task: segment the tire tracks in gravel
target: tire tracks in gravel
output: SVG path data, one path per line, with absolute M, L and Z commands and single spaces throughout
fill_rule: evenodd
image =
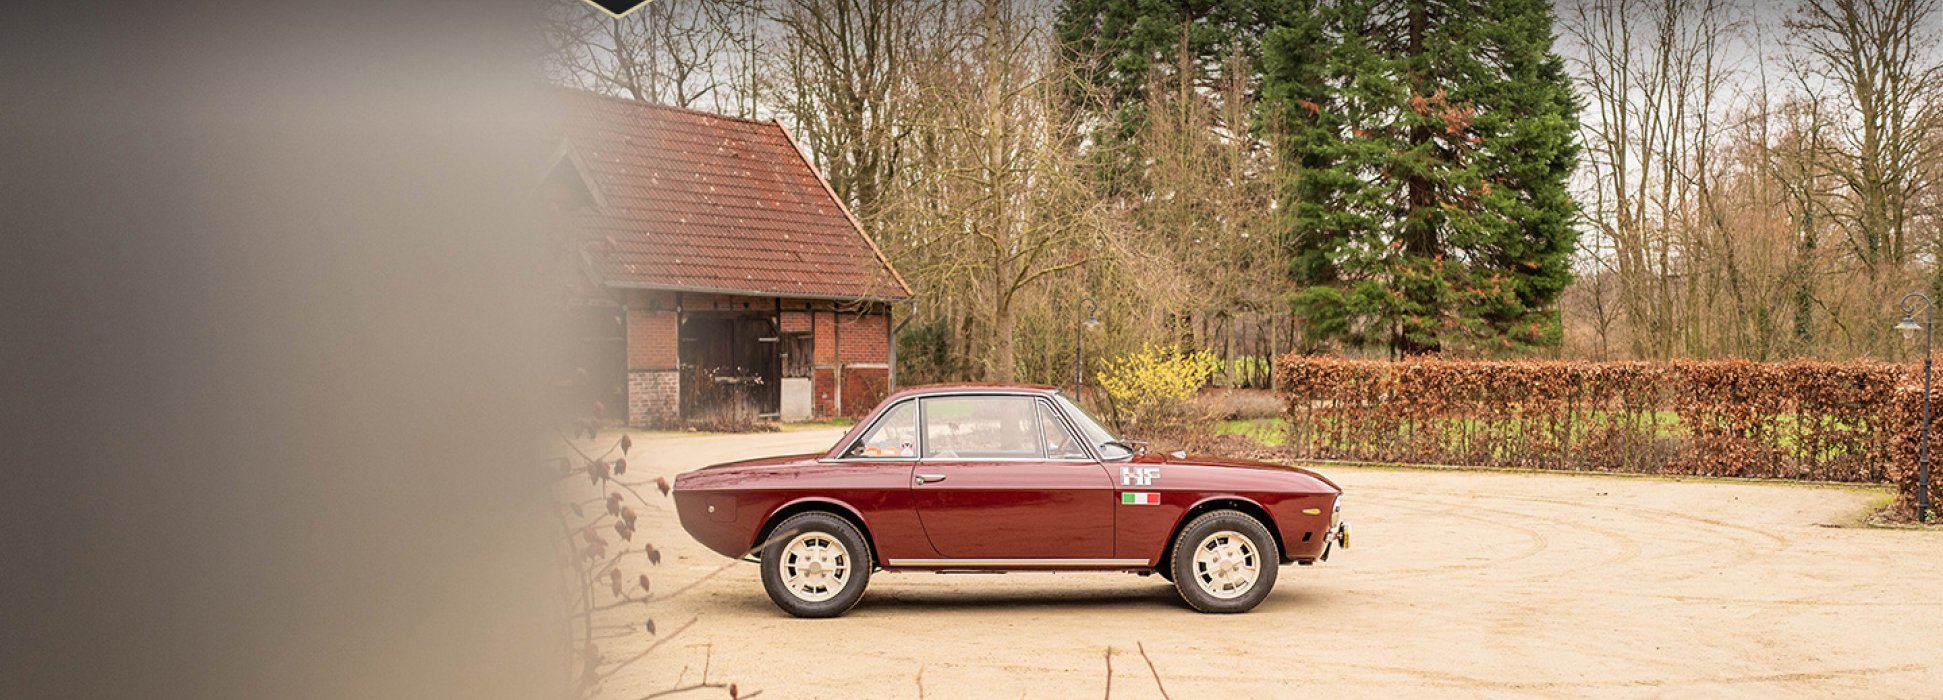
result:
M 1339 662 L 1331 665 L 1415 678 L 1433 685 L 1474 690 L 1545 692 L 1598 689 L 1637 688 L 1689 688 L 1702 685 L 1736 685 L 1825 681 L 1841 678 L 1870 678 L 1886 675 L 1924 671 L 1935 665 L 1916 663 L 1879 666 L 1850 667 L 1810 671 L 1713 675 L 1679 678 L 1647 678 L 1559 681 L 1526 681 L 1489 679 L 1457 673 L 1397 666 Z
M 1453 516 L 1524 532 L 1550 546 L 1551 536 L 1517 522 L 1535 520 L 1560 527 L 1588 532 L 1613 542 L 1617 550 L 1615 554 L 1596 561 L 1574 565 L 1562 570 L 1544 573 L 1539 580 L 1571 576 L 1628 562 L 1642 555 L 1645 549 L 1636 538 L 1622 531 L 1593 525 L 1569 518 L 1474 505 L 1455 506 L 1439 509 L 1426 505 L 1426 499 L 1408 496 L 1403 497 L 1391 496 L 1386 498 L 1387 503 L 1434 514 Z M 1517 556 L 1478 563 L 1407 570 L 1412 575 L 1441 570 L 1491 568 L 1537 555 L 1540 551 L 1530 551 Z M 1500 517 L 1480 516 L 1480 512 Z
M 1461 512 L 1460 507 L 1450 506 L 1441 508 L 1398 499 L 1389 499 L 1386 504 L 1409 510 L 1481 523 L 1512 531 L 1524 536 L 1528 543 L 1525 549 L 1509 556 L 1476 562 L 1459 563 L 1385 570 L 1363 579 L 1375 581 L 1418 576 L 1430 573 L 1485 569 L 1499 567 L 1506 563 L 1532 558 L 1550 547 L 1550 538 L 1538 530 L 1511 522 L 1479 516 L 1471 513 Z
M 1669 537 L 1655 541 L 1661 546 L 1682 534 L 1692 532 L 1695 523 L 1721 535 L 1718 540 L 1691 537 L 1679 538 L 1698 548 L 1726 554 L 1730 558 L 1719 560 L 1710 568 L 1660 575 L 1663 580 L 1674 581 L 1685 580 L 1750 563 L 1769 553 L 1788 548 L 1790 540 L 1763 530 L 1668 510 L 1613 503 L 1594 504 L 1581 501 L 1475 492 L 1466 492 L 1462 497 L 1482 500 L 1539 503 L 1622 514 L 1640 519 L 1665 531 Z M 1644 552 L 1635 536 L 1620 531 L 1588 525 L 1585 520 L 1477 506 L 1472 508 L 1520 518 L 1535 519 L 1563 526 L 1590 531 L 1623 543 L 1624 552 L 1612 561 L 1572 568 L 1573 572 L 1588 570 L 1636 558 Z M 1410 499 L 1420 492 L 1397 487 L 1363 486 L 1357 490 L 1410 494 L 1395 501 Z M 1781 547 L 1769 547 L 1749 536 L 1751 534 Z M 1730 544 L 1725 549 L 1720 546 L 1723 542 Z

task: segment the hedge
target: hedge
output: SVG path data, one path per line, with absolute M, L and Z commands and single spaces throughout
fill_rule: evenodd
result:
M 1902 490 L 1902 507 L 1913 501 L 1916 444 L 1921 408 L 1920 377 L 1907 366 L 1872 362 L 1814 362 L 1683 361 L 1665 362 L 1493 361 L 1417 359 L 1395 362 L 1295 355 L 1279 358 L 1276 369 L 1290 424 L 1289 447 L 1297 458 L 1855 482 L 1895 482 Z

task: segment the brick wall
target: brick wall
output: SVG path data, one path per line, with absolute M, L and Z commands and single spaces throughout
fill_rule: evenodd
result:
M 887 340 L 888 316 L 883 314 L 870 314 L 859 317 L 853 314 L 840 314 L 838 334 L 841 344 L 839 355 L 843 363 L 885 363 L 889 361 Z
M 845 367 L 843 374 L 843 415 L 851 417 L 861 417 L 877 406 L 888 393 L 888 367 Z
M 664 427 L 672 425 L 678 421 L 679 401 L 679 371 L 670 370 L 631 370 L 628 374 L 628 420 L 630 425 L 636 427 Z
M 812 379 L 813 407 L 814 415 L 818 417 L 827 417 L 836 415 L 836 394 L 835 369 L 819 367 L 814 370 Z
M 829 364 L 836 362 L 836 340 L 834 318 L 831 313 L 820 312 L 813 314 L 812 318 L 814 330 L 813 340 L 815 348 L 814 354 L 815 362 L 820 365 Z
M 820 310 L 792 321 L 792 312 L 784 312 L 784 324 L 805 323 L 813 330 L 815 368 L 812 379 L 813 409 L 818 417 L 861 415 L 873 408 L 887 394 L 889 350 L 887 333 L 889 317 L 881 313 L 860 315 L 848 312 L 833 313 Z
M 811 313 L 804 311 L 783 311 L 780 318 L 780 332 L 787 333 L 811 332 L 812 328 Z
M 815 416 L 860 415 L 874 407 L 887 394 L 889 350 L 887 342 L 888 316 L 882 313 L 834 313 L 827 304 L 785 300 L 779 320 L 780 332 L 811 332 L 815 367 L 811 380 L 811 405 Z M 679 319 L 675 305 L 687 311 L 720 310 L 759 310 L 776 308 L 774 299 L 711 295 L 654 293 L 632 297 L 627 315 L 628 357 L 628 402 L 630 423 L 638 426 L 667 424 L 679 419 Z
M 655 310 L 629 309 L 627 313 L 628 355 L 628 369 L 633 370 L 673 370 L 678 367 L 679 327 L 677 314 L 671 310 Z

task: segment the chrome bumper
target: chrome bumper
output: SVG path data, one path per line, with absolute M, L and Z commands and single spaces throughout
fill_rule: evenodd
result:
M 1318 561 L 1327 561 L 1334 549 L 1339 546 L 1345 549 L 1349 548 L 1349 525 L 1346 521 L 1336 523 L 1325 536 L 1325 548 L 1318 558 Z

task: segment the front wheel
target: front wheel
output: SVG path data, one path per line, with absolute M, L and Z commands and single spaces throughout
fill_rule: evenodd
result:
M 845 519 L 828 513 L 810 512 L 789 517 L 770 531 L 773 535 L 761 555 L 761 572 L 765 590 L 774 603 L 790 614 L 806 618 L 826 618 L 841 615 L 857 603 L 868 583 L 873 561 L 867 543 L 859 530 Z
M 1256 607 L 1272 591 L 1281 557 L 1276 543 L 1264 524 L 1249 515 L 1224 509 L 1199 516 L 1182 529 L 1175 542 L 1170 563 L 1176 588 L 1190 606 L 1203 613 L 1241 613 Z

